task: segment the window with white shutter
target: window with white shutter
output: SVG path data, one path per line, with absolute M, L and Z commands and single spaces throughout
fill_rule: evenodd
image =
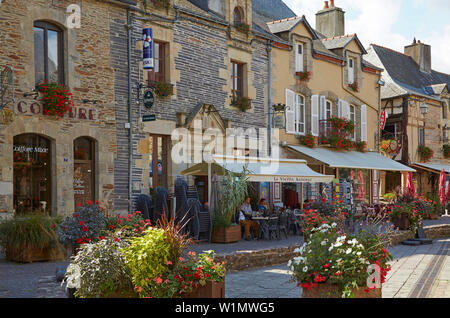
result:
M 286 89 L 286 99 L 285 120 L 285 127 L 286 133 L 295 133 L 295 103 L 296 105 L 295 96 L 296 94 L 292 91 L 288 89 Z
M 325 109 L 326 105 L 326 100 L 325 96 L 320 96 L 320 121 L 325 120 L 327 119 L 326 115 L 326 111 Z
M 313 95 L 311 98 L 311 134 L 314 136 L 319 136 L 319 95 Z
M 365 105 L 361 105 L 361 141 L 363 141 L 367 142 L 367 106 Z
M 341 100 L 341 118 L 344 118 L 348 120 L 350 119 L 350 107 L 349 103 L 343 100 Z
M 340 118 L 342 118 L 342 100 L 340 99 L 338 99 L 338 105 L 337 109 L 338 107 L 338 112 L 337 116 Z
M 326 100 L 325 105 L 325 119 L 330 119 L 332 116 L 332 102 L 328 100 Z
M 356 107 L 354 105 L 350 105 L 349 108 L 349 118 L 353 123 L 356 128 Z M 357 140 L 356 139 L 356 130 L 355 128 L 352 138 L 353 141 Z
M 303 54 L 304 50 L 303 44 L 297 43 L 296 46 L 295 54 L 296 58 L 296 72 L 304 72 Z

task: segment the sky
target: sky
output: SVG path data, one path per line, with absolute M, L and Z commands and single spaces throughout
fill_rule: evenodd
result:
M 400 52 L 404 52 L 404 46 L 409 45 L 413 42 L 414 37 L 424 43 L 431 45 L 433 70 L 450 74 L 450 0 L 335 0 L 335 6 L 342 8 L 345 12 L 346 21 L 345 30 L 346 34 L 356 33 L 366 49 L 372 43 L 391 48 Z M 324 7 L 324 0 L 283 0 L 298 16 L 304 15 L 313 28 L 315 27 L 315 13 Z

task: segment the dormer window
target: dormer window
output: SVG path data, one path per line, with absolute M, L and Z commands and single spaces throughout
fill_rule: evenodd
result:
M 236 7 L 234 10 L 234 25 L 236 26 L 244 22 L 242 9 L 240 7 Z

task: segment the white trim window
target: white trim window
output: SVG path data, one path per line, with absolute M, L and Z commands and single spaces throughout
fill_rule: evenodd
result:
M 295 132 L 301 135 L 305 135 L 306 129 L 305 125 L 306 127 L 305 116 L 306 118 L 305 111 L 305 100 L 304 96 L 298 94 L 296 95 L 295 116 Z
M 356 107 L 354 105 L 350 105 L 349 107 L 350 111 L 350 115 L 349 119 L 352 121 L 356 128 Z M 354 129 L 354 133 L 352 139 L 352 141 L 356 141 L 356 129 Z
M 328 100 L 327 101 L 326 99 L 325 104 L 324 119 L 326 120 L 331 119 L 332 115 L 332 102 Z
M 349 84 L 353 84 L 355 80 L 355 61 L 354 59 L 349 57 L 348 60 L 348 82 Z
M 302 43 L 297 43 L 296 45 L 295 52 L 296 70 L 296 72 L 304 72 L 304 56 L 303 58 L 304 51 L 304 47 Z

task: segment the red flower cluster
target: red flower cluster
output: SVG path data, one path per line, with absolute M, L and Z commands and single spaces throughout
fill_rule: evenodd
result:
M 66 87 L 55 82 L 49 83 L 47 79 L 44 82 L 38 85 L 38 89 L 43 95 L 42 99 L 43 105 L 43 114 L 48 115 L 63 117 L 68 111 L 71 111 L 71 107 L 73 107 L 72 94 L 68 91 Z

